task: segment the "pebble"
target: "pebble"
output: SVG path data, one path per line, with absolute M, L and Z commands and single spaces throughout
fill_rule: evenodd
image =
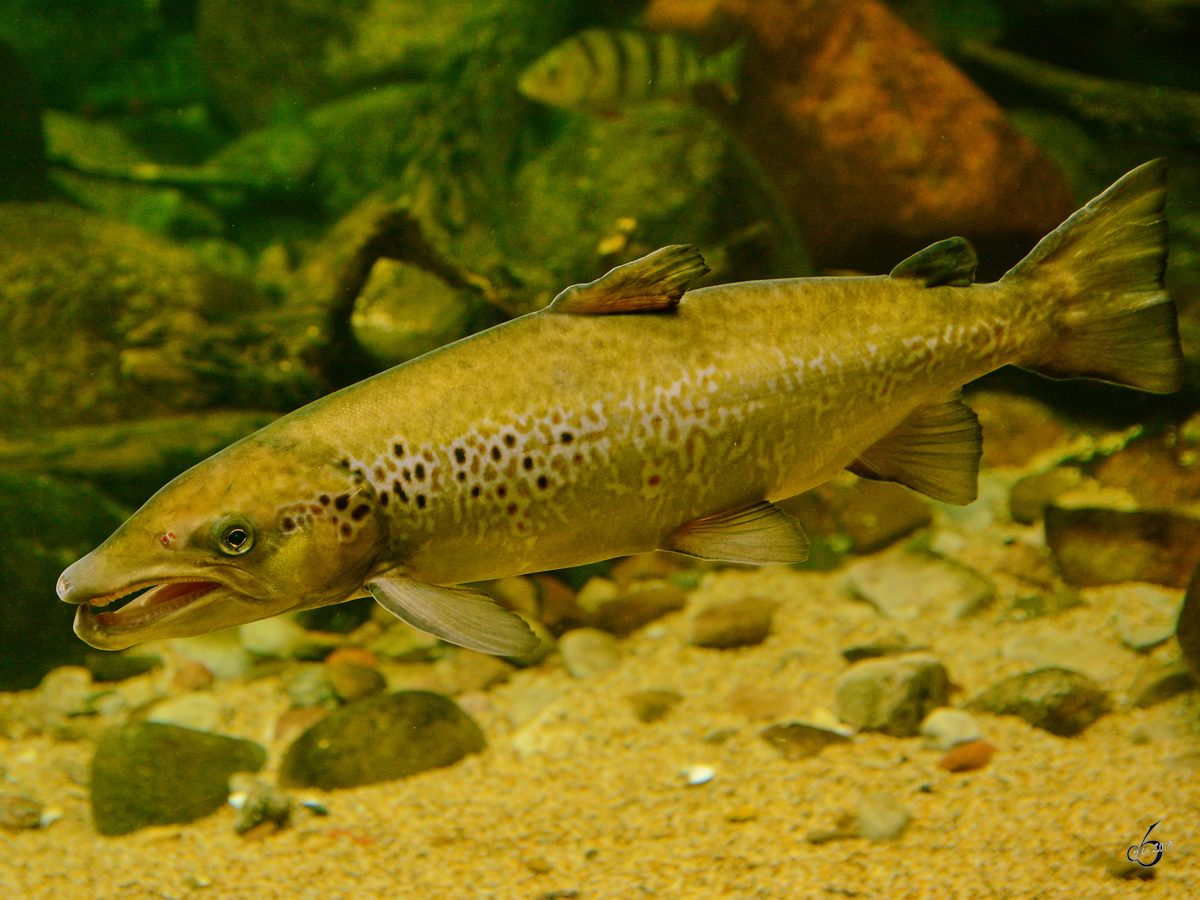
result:
M 0 828 L 9 831 L 18 831 L 41 827 L 43 810 L 42 804 L 27 795 L 10 793 L 0 793 Z
M 280 787 L 314 787 L 326 790 L 364 785 L 403 778 L 430 769 L 449 766 L 487 746 L 482 730 L 454 701 L 439 694 L 425 691 L 405 691 L 362 699 L 334 711 L 303 733 L 285 752 L 279 771 Z
M 766 720 L 776 718 L 785 714 L 793 707 L 793 696 L 789 693 L 760 687 L 754 684 L 739 684 L 731 690 L 726 701 L 731 711 L 752 720 Z
M 929 655 L 916 654 L 902 657 L 866 660 L 852 665 L 839 679 L 835 689 L 838 718 L 858 730 L 875 730 L 899 737 L 918 735 L 920 723 L 931 710 L 946 703 L 949 685 L 946 669 L 941 662 Z
M 84 667 L 74 666 L 64 666 L 53 669 L 45 675 L 38 687 L 39 700 L 47 720 L 78 715 L 90 711 L 90 699 L 95 690 L 90 671 Z
M 1071 736 L 1079 733 L 1108 710 L 1110 703 L 1107 693 L 1090 678 L 1078 672 L 1062 668 L 1047 667 L 1005 678 L 990 687 L 967 704 L 967 709 L 1002 715 L 1016 715 L 1033 725 L 1060 736 Z
M 919 731 L 927 748 L 937 750 L 948 750 L 959 744 L 979 740 L 981 736 L 980 728 L 976 719 L 965 711 L 947 707 L 939 707 L 928 714 L 922 722 Z
M 231 777 L 229 786 L 232 792 L 228 800 L 238 811 L 233 830 L 239 835 L 248 836 L 251 832 L 260 836 L 283 828 L 290 822 L 293 806 L 292 797 L 251 776 L 240 773 Z
M 330 679 L 327 667 L 317 663 L 297 663 L 285 672 L 282 679 L 283 686 L 293 706 L 300 707 L 331 707 L 337 704 L 337 696 L 336 691 Z
M 855 826 L 855 835 L 877 842 L 889 841 L 899 837 L 911 821 L 911 815 L 905 806 L 890 794 L 884 791 L 874 791 L 864 795 L 858 805 Z
M 682 773 L 688 785 L 693 786 L 701 785 L 710 782 L 715 776 L 716 772 L 715 768 L 709 765 L 700 764 L 696 764 L 685 767 Z
M 1043 623 L 1040 629 L 1022 629 L 1002 645 L 1002 654 L 1005 659 L 1027 663 L 1025 669 L 1044 668 L 1056 668 L 1074 670 L 1099 682 L 1108 682 L 1120 676 L 1128 657 L 1128 651 L 1102 629 L 1094 629 L 1090 632 L 1053 627 Z
M 162 661 L 159 657 L 151 655 L 129 655 L 121 653 L 90 653 L 86 655 L 85 664 L 96 682 L 118 682 L 142 674 L 162 665 Z
M 669 613 L 683 609 L 686 604 L 687 594 L 683 588 L 670 582 L 651 582 L 652 586 L 636 588 L 599 604 L 592 613 L 592 626 L 620 637 L 627 636 L 639 628 Z
M 607 578 L 597 576 L 589 579 L 579 590 L 575 596 L 575 603 L 589 615 L 594 613 L 602 603 L 615 599 L 621 593 L 621 589 L 617 582 Z
M 630 703 L 637 718 L 644 723 L 650 723 L 663 719 L 683 700 L 683 696 L 677 692 L 671 690 L 655 689 L 646 689 L 628 695 L 627 699 Z
M 772 725 L 760 732 L 760 736 L 769 744 L 777 749 L 786 760 L 804 759 L 817 755 L 823 748 L 832 744 L 845 744 L 851 741 L 848 735 L 829 729 L 806 723 L 792 722 L 792 723 Z
M 773 615 L 778 605 L 776 601 L 765 598 L 752 596 L 736 600 L 712 604 L 698 611 L 692 616 L 690 624 L 690 643 L 696 646 L 718 649 L 725 649 L 759 644 L 765 639 L 770 630 Z
M 926 648 L 915 646 L 904 636 L 894 633 L 866 643 L 853 645 L 842 649 L 841 654 L 848 663 L 854 663 L 862 660 L 903 654 Z
M 386 680 L 378 669 L 351 662 L 324 663 L 325 675 L 333 692 L 339 700 L 348 703 L 381 693 L 386 689 Z
M 106 835 L 126 834 L 148 826 L 191 822 L 221 808 L 228 796 L 228 780 L 235 771 L 258 771 L 266 763 L 266 750 L 254 742 L 206 733 L 167 724 L 133 721 L 105 733 L 99 740 L 92 763 L 91 792 L 93 820 L 99 833 Z
M 1045 510 L 1057 497 L 1078 485 L 1083 478 L 1079 468 L 1069 467 L 1059 467 L 1046 472 L 1025 477 L 1017 481 L 1010 491 L 1009 500 L 1010 515 L 1015 522 L 1028 525 L 1041 519 Z
M 850 565 L 846 571 L 845 584 L 849 591 L 877 608 L 884 615 L 893 620 L 938 619 L 952 621 L 961 619 L 985 607 L 994 598 L 994 589 L 990 581 L 972 569 L 934 556 L 902 549 L 862 559 Z
M 214 675 L 203 663 L 192 660 L 182 660 L 176 668 L 172 680 L 172 686 L 181 691 L 201 690 L 211 687 L 216 680 Z
M 145 718 L 146 721 L 178 726 L 204 732 L 215 731 L 222 720 L 221 708 L 216 698 L 210 693 L 193 692 L 166 699 L 153 705 Z
M 1130 703 L 1135 707 L 1146 708 L 1163 702 L 1189 690 L 1197 689 L 1197 682 L 1190 670 L 1182 660 L 1171 660 L 1166 662 L 1146 661 L 1138 672 L 1126 693 Z
M 996 748 L 990 744 L 981 740 L 975 740 L 957 745 L 946 754 L 938 763 L 939 767 L 953 773 L 976 770 L 982 768 L 989 762 L 996 752 Z
M 324 662 L 326 666 L 348 663 L 368 668 L 378 668 L 380 661 L 378 655 L 367 648 L 353 645 L 346 645 L 335 649 L 325 657 Z
M 933 514 L 931 506 L 918 494 L 898 484 L 864 479 L 860 479 L 850 487 L 844 496 L 839 518 L 843 529 L 851 541 L 851 549 L 858 554 L 874 553 L 887 547 L 916 530 L 930 524 Z
M 1178 591 L 1152 584 L 1132 583 L 1114 587 L 1116 608 L 1114 612 L 1114 623 L 1118 636 L 1127 647 L 1138 652 L 1148 650 L 1168 640 L 1175 632 L 1180 606 Z
M 566 632 L 559 640 L 559 648 L 562 654 L 565 666 L 570 674 L 577 678 L 587 678 L 601 675 L 615 668 L 620 663 L 621 655 L 617 640 L 609 633 L 593 628 L 579 628 Z
M 1146 582 L 1179 588 L 1185 587 L 1200 561 L 1200 519 L 1162 511 L 1129 511 L 1095 508 L 1065 509 L 1051 505 L 1044 514 L 1046 539 L 1060 571 L 1068 582 L 1082 587 L 1127 582 Z

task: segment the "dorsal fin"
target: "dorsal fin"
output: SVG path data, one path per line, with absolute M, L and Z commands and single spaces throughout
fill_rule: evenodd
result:
M 660 249 L 644 257 L 613 269 L 600 278 L 590 283 L 568 287 L 553 300 L 549 308 L 556 312 L 579 315 L 598 315 L 669 309 L 677 305 L 692 281 L 710 271 L 698 249 L 693 245 L 672 245 Z
M 943 502 L 964 506 L 976 499 L 979 463 L 982 447 L 981 430 L 976 414 L 963 402 L 960 391 L 956 389 L 941 400 L 916 409 L 896 428 L 862 453 L 846 468 L 858 476 L 876 480 L 897 482 Z
M 962 237 L 954 237 L 933 244 L 902 261 L 890 273 L 891 278 L 907 278 L 922 281 L 926 287 L 948 286 L 965 287 L 972 284 L 978 260 L 976 251 L 968 240 Z

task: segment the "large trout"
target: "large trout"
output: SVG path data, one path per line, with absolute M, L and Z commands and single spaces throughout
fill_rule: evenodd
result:
M 961 398 L 960 385 L 1009 363 L 1055 378 L 1088 377 L 1161 393 L 1180 387 L 1182 362 L 1174 308 L 1162 285 L 1167 249 L 1165 163 L 1156 160 L 1132 171 L 1064 223 L 996 283 L 972 284 L 976 255 L 964 238 L 945 240 L 900 263 L 888 276 L 771 280 L 686 290 L 707 268 L 694 246 L 670 246 L 561 293 L 549 307 L 452 344 L 314 402 L 220 452 L 169 482 L 103 544 L 62 573 L 60 599 L 78 606 L 75 631 L 92 646 L 117 650 L 148 639 L 187 636 L 370 594 L 400 619 L 450 642 L 496 654 L 521 655 L 536 643 L 525 622 L 462 583 L 576 565 L 661 548 L 704 558 L 754 563 L 789 563 L 805 559 L 808 543 L 798 524 L 774 504 L 848 469 L 865 477 L 899 482 L 938 500 L 964 505 L 975 498 L 981 440 L 977 419 Z M 95 610 L 145 588 L 121 610 Z

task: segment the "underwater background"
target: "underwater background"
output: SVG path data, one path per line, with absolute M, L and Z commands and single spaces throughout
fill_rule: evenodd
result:
M 1200 587 L 1187 595 L 1200 552 L 1200 3 L 1195 0 L 651 0 L 85 0 L 0 0 L 0 889 L 6 897 L 879 897 L 1189 897 L 1200 877 Z M 808 563 L 755 570 L 658 553 L 480 586 L 546 638 L 538 654 L 515 662 L 445 645 L 359 600 L 206 636 L 101 653 L 77 640 L 54 581 L 173 476 L 295 407 L 454 340 L 544 306 L 561 290 L 671 243 L 697 243 L 712 270 L 701 284 L 822 274 L 882 274 L 928 243 L 962 234 L 980 251 L 979 281 L 997 279 L 1045 234 L 1125 172 L 1158 156 L 1170 161 L 1168 288 L 1177 307 L 1187 368 L 1183 390 L 1166 396 L 1003 369 L 964 389 L 985 430 L 979 501 L 961 509 L 848 473 L 784 504 L 813 540 Z

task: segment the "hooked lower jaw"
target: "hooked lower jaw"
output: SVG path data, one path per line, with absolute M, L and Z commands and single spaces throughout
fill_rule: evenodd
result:
M 99 649 L 122 649 L 144 639 L 139 633 L 194 605 L 224 585 L 217 581 L 179 580 L 139 585 L 79 604 L 74 623 L 74 631 L 84 641 Z M 119 609 L 109 612 L 96 612 L 94 607 L 107 605 L 144 587 L 150 588 Z

